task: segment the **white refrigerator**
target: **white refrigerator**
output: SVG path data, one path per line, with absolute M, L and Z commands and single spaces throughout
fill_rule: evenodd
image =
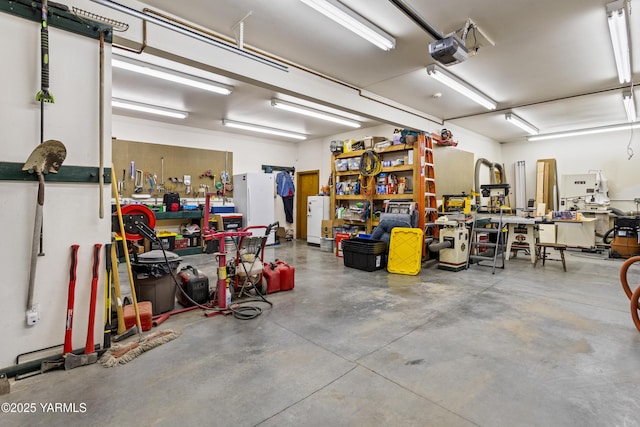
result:
M 325 220 L 330 219 L 330 198 L 326 196 L 307 196 L 307 244 L 320 245 L 321 232 L 322 228 L 322 221 Z
M 259 173 L 245 173 L 243 174 L 233 175 L 233 200 L 237 212 L 243 214 L 243 228 L 254 226 L 266 226 L 275 222 L 275 183 L 273 174 Z M 258 228 L 251 230 L 253 235 L 264 235 L 266 228 Z M 275 229 L 268 237 L 267 244 L 270 245 L 275 243 Z

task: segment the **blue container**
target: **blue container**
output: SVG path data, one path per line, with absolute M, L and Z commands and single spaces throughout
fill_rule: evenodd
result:
M 233 206 L 211 206 L 210 209 L 210 213 L 214 214 L 227 213 L 235 213 L 235 207 Z

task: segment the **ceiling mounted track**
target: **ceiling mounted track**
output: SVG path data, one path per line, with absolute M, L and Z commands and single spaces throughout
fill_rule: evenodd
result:
M 419 14 L 415 9 L 406 2 L 401 0 L 388 0 L 404 13 L 415 23 L 421 28 L 432 36 L 436 40 L 440 40 L 444 39 L 444 35 L 439 31 Z
M 254 53 L 220 41 L 184 27 L 179 26 L 163 19 L 153 16 L 110 0 L 91 0 L 94 2 L 126 14 L 157 25 L 167 29 L 195 39 L 203 42 L 242 56 L 273 67 L 282 71 L 288 71 L 288 67 L 285 65 Z

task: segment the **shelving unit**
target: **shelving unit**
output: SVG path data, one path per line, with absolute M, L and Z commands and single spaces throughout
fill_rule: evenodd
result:
M 338 187 L 354 188 L 360 176 L 360 169 L 343 171 L 336 170 L 336 160 L 347 160 L 360 158 L 366 150 L 357 150 L 332 156 L 331 168 L 334 179 L 334 184 L 331 190 L 331 211 L 334 219 L 338 207 L 344 207 L 349 209 L 359 202 L 368 203 L 370 207 L 370 213 L 367 217 L 362 219 L 343 217 L 346 223 L 360 226 L 369 234 L 378 223 L 378 219 L 374 217 L 376 211 L 382 211 L 385 200 L 418 202 L 420 223 L 419 227 L 424 228 L 424 210 L 425 206 L 424 191 L 424 170 L 422 166 L 424 162 L 424 144 L 419 141 L 411 145 L 392 145 L 377 153 L 382 161 L 390 160 L 395 161 L 402 159 L 404 164 L 392 166 L 383 166 L 381 174 L 393 175 L 405 181 L 404 193 L 381 194 L 377 191 L 373 191 L 368 194 L 338 194 Z M 400 184 L 389 188 L 393 191 L 398 191 Z M 347 186 L 348 181 L 353 183 L 353 187 Z M 377 177 L 373 180 L 378 181 Z
M 203 210 L 183 210 L 185 211 L 169 212 L 159 212 L 155 213 L 156 221 L 156 229 L 158 230 L 162 228 L 162 226 L 173 225 L 178 225 L 184 223 L 184 220 L 196 220 L 201 229 L 202 229 Z M 203 246 L 201 245 L 179 249 L 174 249 L 173 252 L 179 255 L 188 255 L 203 253 Z

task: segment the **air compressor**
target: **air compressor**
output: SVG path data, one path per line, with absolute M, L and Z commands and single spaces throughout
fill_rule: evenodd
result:
M 439 253 L 439 261 L 438 268 L 450 271 L 459 271 L 466 268 L 469 251 L 469 231 L 464 221 L 439 221 L 435 221 L 440 225 L 439 242 L 430 244 L 428 247 L 429 251 Z

